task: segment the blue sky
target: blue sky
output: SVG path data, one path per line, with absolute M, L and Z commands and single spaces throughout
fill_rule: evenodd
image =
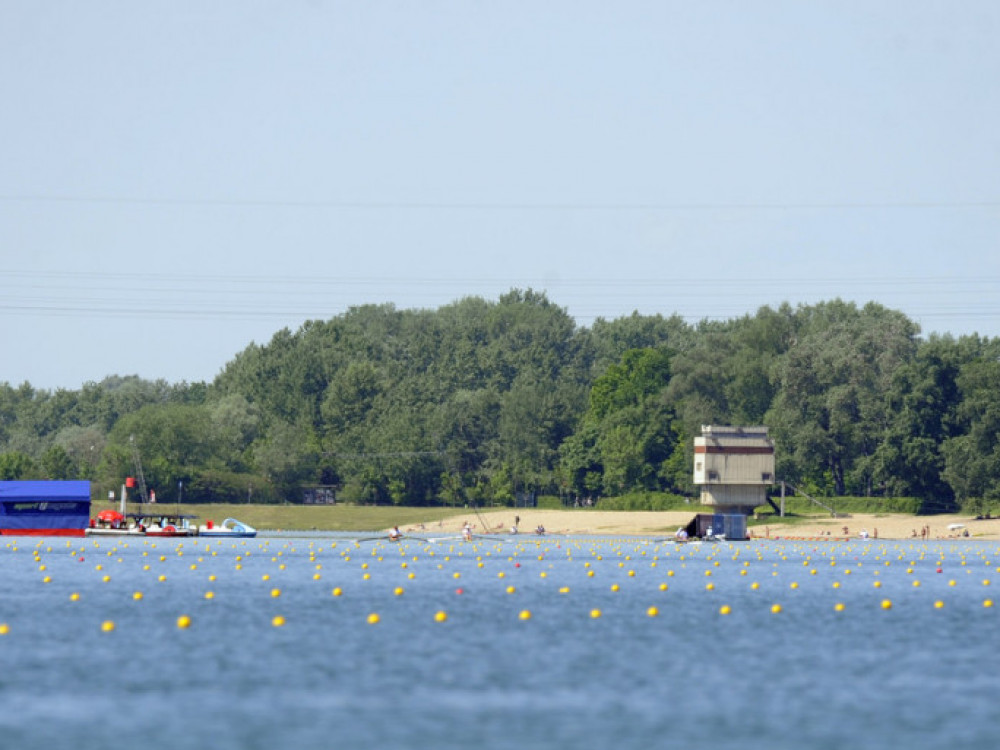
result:
M 360 304 L 391 302 L 400 308 L 434 308 L 471 294 L 494 299 L 512 287 L 541 289 L 584 325 L 633 312 L 724 320 L 779 303 L 808 304 L 837 297 L 900 309 L 929 332 L 1000 336 L 1000 2 L 905 0 L 624 2 L 384 2 L 262 1 L 15 2 L 0 6 L 0 382 L 72 389 L 114 373 L 178 381 L 210 380 L 246 345 Z

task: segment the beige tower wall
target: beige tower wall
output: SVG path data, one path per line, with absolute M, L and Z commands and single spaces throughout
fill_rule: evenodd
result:
M 742 512 L 765 503 L 767 487 L 774 483 L 775 464 L 774 443 L 763 426 L 741 427 L 707 425 L 702 427 L 702 435 L 694 439 L 694 483 L 701 486 L 701 503 L 719 507 L 738 508 Z

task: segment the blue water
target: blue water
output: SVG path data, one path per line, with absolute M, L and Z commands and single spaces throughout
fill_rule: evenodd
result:
M 245 540 L 5 540 L 0 549 L 0 620 L 10 631 L 0 637 L 0 738 L 11 748 L 368 748 L 640 748 L 693 745 L 726 748 L 958 747 L 995 749 L 1000 743 L 998 628 L 1000 621 L 1000 546 L 995 543 L 905 542 L 828 543 L 773 541 L 677 547 L 641 539 L 559 538 L 399 544 L 320 537 Z M 177 627 L 180 615 L 190 616 L 190 628 Z

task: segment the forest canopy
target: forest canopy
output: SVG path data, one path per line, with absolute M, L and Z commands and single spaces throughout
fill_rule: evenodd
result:
M 471 296 L 434 310 L 398 310 L 391 304 L 358 306 L 328 321 L 311 321 L 237 353 L 212 383 L 174 384 L 118 375 L 71 390 L 48 391 L 0 382 L 0 479 L 91 478 L 100 492 L 115 488 L 141 464 L 146 482 L 164 500 L 227 502 L 300 502 L 318 489 L 341 501 L 393 504 L 511 504 L 518 492 L 557 495 L 567 502 L 592 501 L 641 491 L 694 496 L 691 478 L 693 439 L 702 424 L 766 424 L 776 442 L 777 477 L 818 496 L 917 497 L 927 510 L 947 510 L 1000 499 L 1000 341 L 974 336 L 920 336 L 920 328 L 903 314 L 872 302 L 859 307 L 839 299 L 812 305 L 766 307 L 737 319 L 688 324 L 678 317 L 632 315 L 583 327 L 541 292 L 514 289 L 494 302 Z

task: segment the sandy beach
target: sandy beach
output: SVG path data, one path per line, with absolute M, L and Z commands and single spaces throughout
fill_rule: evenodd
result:
M 686 525 L 698 511 L 638 512 L 583 510 L 549 510 L 525 508 L 483 511 L 470 510 L 467 515 L 424 524 L 424 529 L 414 526 L 408 527 L 409 531 L 434 530 L 458 533 L 465 522 L 472 523 L 474 533 L 505 531 L 513 525 L 516 516 L 520 517 L 519 529 L 522 534 L 531 534 L 540 524 L 550 533 L 609 535 L 631 535 L 672 534 L 681 526 Z M 857 539 L 863 530 L 872 538 L 897 540 L 922 539 L 921 530 L 928 527 L 928 539 L 963 539 L 966 529 L 970 539 L 1000 540 L 1000 518 L 976 520 L 967 515 L 954 514 L 926 516 L 915 516 L 903 514 L 854 514 L 847 518 L 837 518 L 818 516 L 792 524 L 778 523 L 750 527 L 754 538 L 819 539 Z

